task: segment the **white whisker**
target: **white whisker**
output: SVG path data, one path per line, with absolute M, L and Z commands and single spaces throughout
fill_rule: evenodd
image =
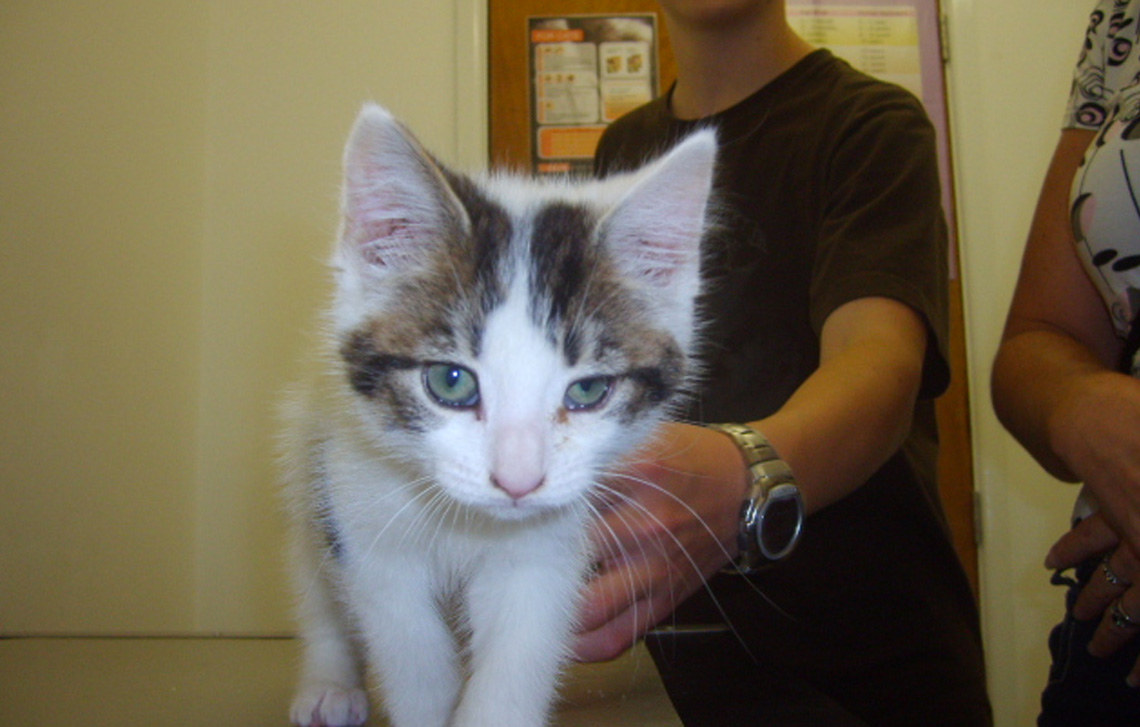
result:
M 716 534 L 699 513 L 682 499 L 666 489 L 649 480 L 632 475 L 627 472 L 618 472 L 607 475 L 611 479 L 621 479 L 645 486 L 667 497 L 684 508 L 703 529 L 708 536 L 715 542 L 722 555 L 732 564 L 733 560 L 728 550 L 724 548 Z M 745 578 L 751 590 L 761 597 L 773 608 L 782 615 L 793 620 L 795 619 L 783 609 L 758 587 L 751 579 Z M 620 497 L 626 502 L 643 510 L 645 508 L 628 496 L 623 494 L 618 490 L 614 489 L 614 494 Z
M 705 577 L 700 566 L 681 540 L 670 530 L 647 508 L 635 499 L 615 488 L 599 485 L 627 505 L 661 527 L 661 532 L 666 535 L 684 557 L 690 567 L 700 580 L 702 586 L 728 628 L 751 658 L 755 658 L 745 641 L 737 629 Z M 732 560 L 730 554 L 723 547 L 713 531 L 692 507 L 676 496 L 653 482 L 624 473 L 616 473 L 609 476 L 637 482 L 665 495 L 686 509 L 716 543 L 726 559 Z M 745 579 L 751 589 L 781 614 L 792 618 L 749 579 Z

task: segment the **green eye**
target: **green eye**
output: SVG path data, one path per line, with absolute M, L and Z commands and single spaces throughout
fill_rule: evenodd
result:
M 474 374 L 465 368 L 454 364 L 444 363 L 433 363 L 426 366 L 424 370 L 424 385 L 430 395 L 439 403 L 445 406 L 461 408 L 470 408 L 476 406 L 479 401 L 478 383 Z
M 602 404 L 606 398 L 613 384 L 613 376 L 596 376 L 579 380 L 570 385 L 566 391 L 564 398 L 564 406 L 571 411 L 581 411 L 595 408 Z

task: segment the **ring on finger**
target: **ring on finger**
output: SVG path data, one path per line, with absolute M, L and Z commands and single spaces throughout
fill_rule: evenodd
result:
M 1109 562 L 1111 554 L 1105 556 L 1101 562 L 1101 567 L 1106 578 L 1111 585 L 1127 588 L 1131 586 L 1131 583 L 1122 578 L 1111 569 Z
M 1117 628 L 1124 629 L 1128 629 L 1140 627 L 1140 621 L 1135 620 L 1125 611 L 1119 598 L 1113 602 L 1110 610 L 1110 614 L 1114 624 Z

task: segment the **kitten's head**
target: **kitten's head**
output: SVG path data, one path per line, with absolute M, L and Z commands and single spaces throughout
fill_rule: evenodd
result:
M 338 282 L 332 323 L 357 412 L 376 443 L 413 461 L 435 486 L 460 503 L 507 519 L 576 503 L 615 459 L 631 451 L 679 400 L 691 375 L 702 238 L 709 201 L 716 145 L 713 132 L 698 132 L 657 162 L 634 174 L 602 181 L 544 182 L 501 176 L 475 180 L 443 169 L 389 113 L 370 105 L 359 116 L 346 150 L 342 232 L 333 258 Z

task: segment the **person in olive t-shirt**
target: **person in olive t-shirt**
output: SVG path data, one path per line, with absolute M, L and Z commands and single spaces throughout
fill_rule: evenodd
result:
M 849 724 L 968 727 L 993 723 L 986 690 L 977 605 L 950 539 L 936 484 L 937 434 L 933 401 L 947 386 L 947 241 L 932 127 L 918 101 L 906 91 L 858 72 L 825 50 L 813 49 L 787 26 L 784 0 L 661 0 L 679 72 L 670 92 L 609 126 L 597 151 L 596 168 L 603 175 L 638 167 L 697 128 L 714 127 L 720 142 L 718 184 L 722 206 L 705 265 L 711 283 L 703 303 L 711 323 L 704 343 L 705 377 L 683 422 L 666 425 L 649 455 L 629 472 L 662 488 L 623 485 L 636 504 L 618 505 L 606 518 L 627 557 L 602 562 L 586 593 L 574 654 L 584 662 L 613 658 L 654 625 L 730 624 L 724 643 L 688 639 L 681 633 L 649 642 L 678 712 L 688 725 L 737 723 L 762 718 L 777 706 L 761 685 L 776 674 L 853 717 Z M 718 573 L 736 553 L 737 516 L 750 480 L 733 439 L 698 423 L 741 422 L 764 434 L 797 477 L 809 516 L 800 543 L 789 557 L 751 577 Z M 765 704 L 749 704 L 750 696 L 764 693 Z M 660 521 L 650 527 L 641 507 Z

